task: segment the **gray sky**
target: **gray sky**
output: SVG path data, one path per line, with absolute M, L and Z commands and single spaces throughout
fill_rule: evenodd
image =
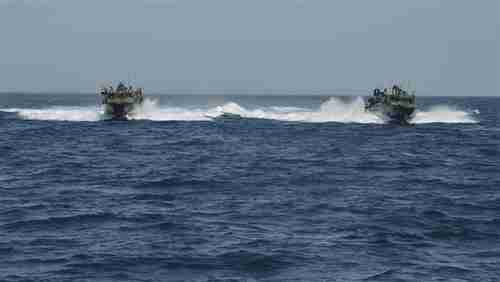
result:
M 344 89 L 367 90 L 395 80 L 413 80 L 420 95 L 441 95 L 500 96 L 499 68 L 500 62 L 499 25 L 499 0 L 235 0 L 0 0 L 0 91 L 65 92 L 94 92 L 98 82 L 131 79 L 149 92 L 212 93 L 328 93 Z

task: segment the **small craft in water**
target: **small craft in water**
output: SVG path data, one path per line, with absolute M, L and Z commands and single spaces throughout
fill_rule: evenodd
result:
M 104 107 L 104 112 L 105 116 L 113 120 L 127 120 L 137 107 L 141 106 L 144 99 L 143 88 L 134 88 L 131 86 L 126 87 L 124 83 L 120 82 L 114 90 L 112 86 L 106 87 L 102 87 L 100 93 Z
M 365 105 L 365 111 L 374 113 L 386 121 L 399 124 L 409 124 L 415 113 L 416 107 L 416 99 L 414 93 L 410 94 L 405 90 L 404 90 L 398 85 L 394 85 L 390 90 L 386 88 L 383 92 L 378 88 L 373 91 L 373 96 L 369 97 Z

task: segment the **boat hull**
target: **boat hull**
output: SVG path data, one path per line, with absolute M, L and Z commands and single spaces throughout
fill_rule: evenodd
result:
M 373 113 L 379 116 L 387 122 L 405 125 L 409 125 L 414 116 L 416 109 L 415 93 L 411 94 L 397 85 L 395 85 L 390 89 L 385 88 L 383 92 L 377 88 L 373 91 L 373 96 L 369 97 L 365 102 L 365 111 Z
M 369 107 L 366 108 L 366 111 L 373 113 L 377 115 L 387 122 L 392 124 L 409 125 L 415 114 L 415 110 L 416 110 L 414 106 L 390 105 L 380 103 L 380 104 Z
M 111 120 L 128 120 L 133 113 L 134 111 L 140 104 L 134 103 L 107 103 L 106 105 L 105 103 L 104 113 L 106 117 L 106 119 Z

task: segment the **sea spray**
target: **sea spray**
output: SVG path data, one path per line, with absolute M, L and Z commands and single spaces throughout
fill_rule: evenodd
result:
M 316 110 L 302 108 L 288 107 L 276 107 L 278 106 L 260 108 L 249 110 L 235 103 L 228 103 L 216 109 L 210 113 L 227 113 L 236 114 L 246 118 L 269 119 L 274 120 L 300 122 L 333 122 L 356 123 L 383 123 L 378 117 L 370 113 L 364 112 L 364 103 L 362 97 L 358 97 L 352 100 L 345 101 L 339 98 L 330 98 L 326 101 Z
M 205 115 L 206 111 L 202 109 L 192 109 L 176 107 L 160 107 L 157 99 L 145 99 L 144 103 L 138 108 L 133 112 L 130 118 L 136 120 L 168 121 L 204 121 L 211 119 Z
M 317 109 L 279 106 L 263 106 L 250 109 L 234 102 L 230 102 L 211 108 L 202 108 L 176 107 L 165 105 L 160 105 L 158 100 L 149 98 L 130 115 L 130 119 L 137 120 L 166 121 L 210 121 L 225 113 L 237 114 L 244 118 L 264 119 L 295 122 L 307 122 L 316 123 L 329 122 L 352 123 L 369 123 L 380 124 L 384 121 L 374 114 L 365 112 L 363 97 L 358 97 L 347 99 L 331 97 L 320 105 Z M 15 112 L 20 118 L 30 120 L 88 121 L 99 121 L 104 119 L 102 108 L 93 106 L 83 107 L 67 107 L 58 106 L 42 109 L 21 109 L 17 108 L 5 109 L 0 109 L 0 111 Z M 434 123 L 477 123 L 477 113 L 473 111 L 469 112 L 457 109 L 444 105 L 438 105 L 425 110 L 418 110 L 411 122 L 415 124 Z
M 45 109 L 16 109 L 17 114 L 21 119 L 32 120 L 42 120 L 65 121 L 97 121 L 101 120 L 103 115 L 102 110 L 95 107 L 53 107 Z
M 416 124 L 433 123 L 478 123 L 474 116 L 475 112 L 474 111 L 470 112 L 459 110 L 449 106 L 443 105 L 437 105 L 431 107 L 427 110 L 422 111 L 418 111 L 414 117 L 411 122 Z
M 364 102 L 362 97 L 357 97 L 354 99 L 345 101 L 338 98 L 333 97 L 328 100 L 321 105 L 319 111 L 311 113 L 310 121 L 315 122 L 334 122 L 357 123 L 384 123 L 381 119 L 375 115 L 371 113 L 365 112 L 364 107 Z

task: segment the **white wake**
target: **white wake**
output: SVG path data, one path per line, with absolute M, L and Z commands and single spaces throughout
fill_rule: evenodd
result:
M 129 118 L 136 120 L 168 121 L 202 121 L 211 120 L 211 118 L 206 116 L 206 110 L 200 109 L 190 109 L 178 107 L 160 107 L 158 104 L 158 100 L 154 99 L 145 99 L 145 100 L 141 107 L 136 110 Z
M 425 111 L 418 111 L 412 121 L 412 123 L 418 124 L 431 123 L 476 123 L 478 122 L 474 115 L 480 114 L 478 110 L 469 112 L 460 110 L 449 106 L 443 105 L 438 105 L 432 107 Z
M 270 119 L 274 120 L 300 122 L 332 122 L 355 123 L 383 123 L 383 121 L 375 115 L 364 112 L 364 103 L 362 97 L 358 97 L 348 102 L 338 98 L 330 98 L 317 109 L 312 109 L 292 107 L 280 107 L 276 106 L 260 108 L 251 110 L 246 109 L 235 103 L 229 103 L 218 107 L 208 112 L 208 116 L 216 117 L 223 113 L 228 113 L 237 114 L 245 118 Z
M 64 107 L 52 107 L 44 109 L 0 109 L 0 111 L 17 113 L 17 116 L 22 119 L 29 120 L 37 120 L 60 121 L 98 121 L 102 119 L 103 114 L 102 110 L 95 107 Z
M 317 123 L 326 122 L 357 123 L 374 123 L 379 124 L 384 122 L 380 117 L 364 111 L 364 102 L 362 97 L 358 97 L 348 100 L 332 97 L 315 109 L 284 106 L 259 107 L 252 109 L 248 109 L 236 103 L 231 102 L 212 108 L 193 108 L 162 106 L 154 99 L 146 99 L 142 106 L 135 111 L 129 118 L 136 120 L 167 121 L 210 121 L 225 113 L 237 114 L 244 118 L 265 119 L 284 121 Z M 0 109 L 5 112 L 15 112 L 19 118 L 29 120 L 85 121 L 99 121 L 105 119 L 102 108 L 95 107 L 53 107 L 42 109 Z M 416 124 L 431 123 L 477 123 L 475 115 L 479 113 L 469 112 L 442 105 L 432 107 L 428 110 L 419 110 L 411 122 Z

